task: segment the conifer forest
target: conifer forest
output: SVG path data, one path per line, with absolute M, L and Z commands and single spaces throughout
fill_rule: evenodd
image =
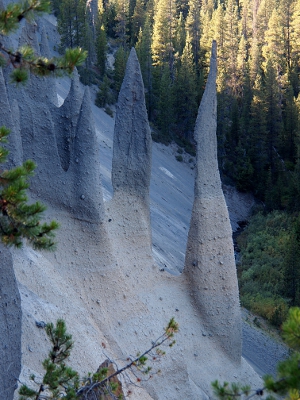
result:
M 111 112 L 109 105 L 115 103 L 120 89 L 130 48 L 134 46 L 137 52 L 143 76 L 148 114 L 154 140 L 167 144 L 173 142 L 195 157 L 195 144 L 193 133 L 196 115 L 207 77 L 212 40 L 216 39 L 218 48 L 218 126 L 217 130 L 219 165 L 223 183 L 235 185 L 238 190 L 252 192 L 257 200 L 257 209 L 248 226 L 238 238 L 240 257 L 238 268 L 242 304 L 267 318 L 276 325 L 281 325 L 290 306 L 300 305 L 300 106 L 299 85 L 300 63 L 300 0 L 99 0 L 96 11 L 90 9 L 96 5 L 85 0 L 52 0 L 53 10 L 58 20 L 58 30 L 61 36 L 60 49 L 79 46 L 87 50 L 89 55 L 84 66 L 80 70 L 81 80 L 86 84 L 96 84 L 99 88 L 95 104 Z M 111 55 L 113 60 L 113 68 L 107 61 Z

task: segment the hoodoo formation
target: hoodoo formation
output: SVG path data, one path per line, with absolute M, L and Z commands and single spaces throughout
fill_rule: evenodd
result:
M 199 109 L 195 129 L 195 138 L 197 142 L 197 156 L 195 186 L 195 196 L 188 238 L 184 273 L 189 277 L 192 287 L 192 297 L 195 301 L 200 315 L 203 319 L 207 329 L 217 336 L 221 346 L 232 360 L 240 363 L 241 355 L 241 320 L 237 279 L 232 238 L 232 232 L 227 207 L 222 189 L 218 166 L 216 129 L 217 125 L 217 102 L 216 87 L 217 65 L 216 42 L 213 43 L 209 74 L 204 94 Z
M 7 70 L 0 78 L 1 99 L 0 120 L 14 129 L 13 152 L 24 160 L 31 158 L 38 163 L 36 173 L 31 182 L 31 196 L 47 203 L 49 207 L 47 217 L 59 219 L 61 227 L 57 235 L 58 244 L 56 253 L 44 255 L 24 246 L 22 250 L 12 251 L 12 259 L 8 249 L 1 250 L 0 259 L 11 273 L 3 272 L 0 281 L 0 331 L 4 355 L 0 361 L 0 399 L 12 400 L 12 389 L 20 367 L 21 306 L 23 310 L 22 325 L 22 367 L 21 380 L 29 383 L 29 375 L 43 376 L 42 363 L 49 349 L 44 330 L 37 328 L 36 321 L 54 322 L 59 318 L 64 318 L 75 342 L 71 363 L 83 376 L 89 371 L 95 371 L 106 358 L 119 361 L 144 349 L 161 334 L 163 328 L 174 314 L 180 326 L 176 346 L 161 360 L 159 367 L 163 373 L 144 383 L 142 388 L 131 387 L 133 400 L 206 399 L 211 395 L 210 382 L 215 379 L 229 380 L 233 378 L 256 385 L 259 379 L 252 369 L 241 357 L 240 310 L 230 225 L 217 165 L 216 120 L 216 43 L 213 44 L 210 73 L 199 111 L 195 132 L 198 145 L 195 197 L 187 248 L 185 270 L 181 276 L 173 276 L 159 269 L 152 258 L 149 188 L 150 182 L 152 147 L 141 73 L 135 50 L 131 50 L 118 101 L 114 133 L 112 173 L 113 199 L 104 204 L 100 179 L 99 137 L 93 119 L 89 89 L 82 90 L 75 72 L 69 93 L 60 109 L 54 105 L 51 96 L 38 97 L 39 91 L 50 91 L 48 79 L 32 79 L 24 89 L 15 89 L 10 85 Z M 47 38 L 43 30 L 41 34 L 43 52 L 47 52 Z M 21 297 L 21 305 L 13 276 L 14 268 Z M 10 359 L 13 373 L 4 375 Z M 15 119 L 13 123 L 7 115 L 12 108 Z M 10 391 L 6 397 L 2 395 L 8 386 Z
M 132 48 L 128 60 L 124 79 L 121 88 L 118 100 L 114 132 L 112 172 L 113 198 L 114 210 L 124 216 L 130 213 L 135 222 L 131 221 L 125 228 L 126 236 L 131 237 L 135 234 L 146 243 L 151 250 L 150 204 L 149 196 L 151 169 L 151 159 L 152 147 L 151 134 L 146 110 L 143 81 L 137 56 L 134 48 Z M 135 227 L 132 232 L 131 226 Z

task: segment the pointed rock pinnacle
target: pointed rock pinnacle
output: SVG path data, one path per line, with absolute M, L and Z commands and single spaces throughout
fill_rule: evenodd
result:
M 147 112 L 145 103 L 143 82 L 139 64 L 135 50 L 133 47 L 127 62 L 125 75 L 119 95 L 115 122 L 113 148 L 112 174 L 113 196 L 111 207 L 115 216 L 118 214 L 120 219 L 127 215 L 123 225 L 123 231 L 119 234 L 124 240 L 130 240 L 134 241 L 136 246 L 146 254 L 151 254 L 152 242 L 150 220 L 150 206 L 149 193 L 151 169 L 151 157 L 152 149 L 151 134 L 147 116 Z
M 71 144 L 74 140 L 76 133 L 76 129 L 82 102 L 82 94 L 80 88 L 79 76 L 76 68 L 75 67 L 72 77 L 70 90 L 62 106 L 54 110 L 53 114 L 55 115 L 54 119 L 56 136 L 58 150 L 62 167 L 64 171 L 68 170 L 70 163 Z
M 148 203 L 149 199 L 149 192 L 151 168 L 151 153 L 152 149 L 151 134 L 147 114 L 144 95 L 144 88 L 139 64 L 134 47 L 132 49 L 127 63 L 125 75 L 120 92 L 118 100 L 115 125 L 112 170 L 112 182 L 115 196 L 121 191 L 125 191 L 132 195 L 142 198 Z
M 217 124 L 217 106 L 216 83 L 217 68 L 216 47 L 216 41 L 213 42 L 209 74 L 204 94 L 199 109 L 195 129 L 195 137 L 197 141 L 197 157 L 195 187 L 195 196 L 188 239 L 184 272 L 190 281 L 192 294 L 195 304 L 207 330 L 214 336 L 222 349 L 234 362 L 241 362 L 241 320 L 237 279 L 232 237 L 232 232 L 227 208 L 222 189 L 218 167 L 216 130 Z
M 102 221 L 104 212 L 103 199 L 100 176 L 100 164 L 99 145 L 96 136 L 93 116 L 91 106 L 91 102 L 89 88 L 86 87 L 84 94 L 75 136 L 72 145 L 70 167 L 67 173 L 68 181 L 70 185 L 71 200 L 72 211 L 76 218 L 91 221 L 89 222 L 98 223 Z

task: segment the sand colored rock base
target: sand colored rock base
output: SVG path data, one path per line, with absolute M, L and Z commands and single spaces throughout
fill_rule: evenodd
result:
M 41 376 L 43 372 L 41 364 L 50 348 L 44 330 L 37 327 L 36 322 L 64 318 L 75 341 L 75 347 L 69 363 L 82 374 L 96 370 L 105 359 L 113 359 L 121 366 L 128 356 L 148 348 L 153 340 L 160 336 L 171 317 L 175 316 L 180 326 L 176 344 L 158 364 L 163 373 L 141 383 L 141 387 L 131 386 L 123 379 L 123 389 L 132 391 L 129 399 L 144 400 L 207 399 L 212 394 L 210 382 L 216 379 L 231 381 L 236 379 L 256 386 L 261 382 L 250 366 L 239 358 L 241 341 L 235 331 L 234 320 L 239 325 L 235 282 L 231 271 L 217 270 L 212 276 L 203 268 L 204 280 L 193 276 L 188 262 L 185 274 L 176 277 L 159 270 L 152 257 L 149 209 L 149 193 L 151 154 L 150 132 L 145 110 L 141 73 L 133 50 L 128 63 L 116 121 L 113 172 L 114 198 L 104 205 L 100 183 L 100 169 L 97 140 L 88 98 L 88 90 L 73 106 L 69 96 L 60 109 L 55 109 L 49 100 L 39 104 L 24 90 L 17 96 L 13 89 L 8 90 L 9 103 L 15 100 L 19 102 L 24 158 L 31 157 L 39 162 L 36 178 L 32 181 L 32 197 L 43 200 L 48 205 L 47 218 L 60 220 L 61 226 L 57 236 L 58 248 L 54 254 L 38 253 L 26 247 L 12 252 L 14 266 L 22 301 L 22 371 L 20 380 L 29 384 L 30 373 Z M 198 261 L 207 260 L 210 253 L 226 266 L 231 262 L 232 244 L 227 241 L 227 225 L 228 215 L 224 213 L 223 200 L 218 189 L 213 198 L 222 205 L 221 210 L 209 209 L 210 202 L 196 193 L 195 208 L 207 210 L 206 217 L 225 227 L 224 234 L 219 225 L 213 228 L 221 231 L 216 241 L 208 235 L 206 252 L 199 253 L 195 246 Z M 209 296 L 219 295 L 210 307 L 206 298 L 198 297 L 198 285 L 202 287 L 206 278 Z M 201 215 L 194 211 L 191 229 L 196 228 L 192 245 L 198 244 L 198 238 L 203 235 L 196 218 L 200 219 Z M 218 328 L 216 322 L 225 309 Z M 77 89 L 74 83 L 71 98 Z M 222 309 L 218 309 L 218 302 L 223 302 Z M 207 306 L 202 310 L 201 301 Z M 211 246 L 209 240 L 217 244 Z
M 241 359 L 241 320 L 237 279 L 232 237 L 232 232 L 227 207 L 222 189 L 218 167 L 216 130 L 217 122 L 217 104 L 216 83 L 217 67 L 216 42 L 213 42 L 210 70 L 205 91 L 200 105 L 195 130 L 195 138 L 197 142 L 197 155 L 195 189 L 195 198 L 193 207 L 187 246 L 185 266 L 185 274 L 191 282 L 191 288 L 192 296 L 197 306 L 199 314 L 203 320 L 207 329 L 218 338 L 219 343 L 224 352 L 234 361 L 239 363 Z

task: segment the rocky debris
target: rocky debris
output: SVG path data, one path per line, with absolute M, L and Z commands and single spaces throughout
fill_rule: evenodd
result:
M 195 129 L 195 136 L 197 143 L 197 156 L 195 186 L 195 196 L 188 238 L 184 273 L 191 282 L 192 297 L 207 330 L 216 336 L 221 347 L 234 362 L 241 362 L 241 320 L 237 279 L 232 238 L 232 232 L 227 207 L 221 185 L 217 157 L 217 140 L 216 136 L 217 112 L 216 77 L 217 72 L 216 57 L 216 42 L 213 43 L 209 75 L 204 94 L 199 109 Z
M 2 244 L 0 244 L 0 262 L 1 266 L 0 285 L 0 336 L 1 340 L 0 347 L 0 396 L 1 400 L 12 400 L 14 392 L 17 386 L 17 382 L 21 369 L 21 324 L 22 316 L 20 296 L 14 272 L 12 257 L 9 250 Z

